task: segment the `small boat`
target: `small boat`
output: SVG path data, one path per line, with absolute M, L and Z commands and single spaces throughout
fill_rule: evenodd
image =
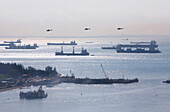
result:
M 24 92 L 20 92 L 19 96 L 21 97 L 19 98 L 25 99 L 23 98 L 28 99 L 38 99 L 47 98 L 48 94 L 43 91 L 45 90 L 42 90 L 42 86 L 39 86 L 41 87 L 37 90 L 39 91 L 32 91 Z

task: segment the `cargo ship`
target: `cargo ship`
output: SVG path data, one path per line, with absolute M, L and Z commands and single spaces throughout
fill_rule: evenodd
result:
M 101 63 L 102 70 L 105 76 L 105 78 L 98 79 L 84 78 L 75 78 L 74 74 L 70 72 L 71 76 L 61 76 L 60 78 L 61 82 L 65 83 L 69 83 L 82 84 L 127 84 L 132 83 L 139 82 L 139 79 L 138 78 L 130 79 L 126 79 L 123 77 L 124 78 L 112 79 L 107 76 L 103 67 Z
M 78 44 L 74 41 L 69 42 L 71 43 L 63 43 L 65 42 L 61 43 L 47 43 L 47 45 L 76 45 Z
M 117 49 L 117 46 L 113 46 L 111 47 L 100 47 L 103 49 Z
M 5 49 L 35 49 L 39 47 L 37 44 L 34 44 L 32 47 L 30 44 L 26 45 L 20 45 L 10 44 L 9 47 L 5 47 Z
M 82 48 L 81 52 L 79 53 L 75 53 L 74 48 L 73 46 L 73 50 L 72 53 L 64 53 L 63 51 L 63 47 L 61 47 L 61 52 L 57 52 L 56 50 L 55 55 L 60 55 L 73 56 L 89 56 L 90 53 L 87 52 L 87 50 Z
M 4 43 L 21 43 L 21 39 L 16 40 L 18 41 L 4 41 Z
M 161 51 L 159 51 L 158 45 L 157 45 L 155 40 L 154 40 L 150 42 L 131 42 L 131 44 L 118 44 L 117 46 L 117 50 L 116 48 L 117 53 L 161 53 Z

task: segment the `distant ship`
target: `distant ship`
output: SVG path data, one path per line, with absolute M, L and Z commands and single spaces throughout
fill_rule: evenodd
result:
M 74 41 L 69 42 L 71 43 L 63 43 L 65 42 L 61 43 L 47 43 L 47 45 L 76 45 L 78 44 Z
M 4 43 L 21 43 L 21 39 L 16 40 L 18 41 L 4 41 Z
M 34 44 L 32 47 L 30 44 L 26 45 L 20 45 L 10 44 L 9 47 L 5 47 L 5 49 L 35 49 L 39 47 L 37 44 Z
M 63 47 L 61 47 L 61 52 L 55 52 L 55 55 L 60 55 L 73 56 L 89 56 L 90 53 L 87 52 L 87 50 L 82 48 L 81 53 L 75 53 L 74 48 L 73 46 L 73 52 L 71 53 L 64 53 L 63 51 Z
M 170 83 L 170 80 L 166 80 L 164 81 L 162 82 L 164 83 Z
M 42 90 L 42 86 L 39 86 L 41 87 L 37 90 L 39 91 L 34 91 L 24 92 L 20 92 L 19 96 L 21 97 L 19 98 L 32 99 L 38 99 L 47 98 L 48 94 L 43 91 L 45 90 Z
M 0 44 L 0 46 L 10 46 L 10 44 L 19 43 L 21 43 L 21 39 L 16 40 L 18 41 L 4 41 L 4 43 L 2 44 Z
M 111 47 L 100 47 L 103 49 L 117 49 L 117 46 L 113 46 Z
M 161 51 L 159 51 L 158 46 L 159 45 L 157 45 L 155 40 L 154 40 L 150 42 L 131 42 L 131 44 L 118 44 L 117 46 L 117 50 L 116 48 L 117 53 L 161 53 Z
M 95 43 L 93 42 L 89 42 L 91 41 L 87 42 L 85 43 Z

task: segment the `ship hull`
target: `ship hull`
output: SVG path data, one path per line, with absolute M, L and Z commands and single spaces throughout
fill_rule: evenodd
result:
M 102 47 L 102 49 L 118 49 L 115 47 Z
M 64 83 L 68 83 L 83 84 L 125 84 L 134 83 L 139 81 L 138 78 L 132 79 L 96 79 L 82 78 L 61 78 L 61 81 Z
M 47 43 L 47 45 L 78 45 L 75 43 L 76 44 L 64 43 Z
M 56 57 L 57 55 L 68 56 L 89 56 L 88 52 L 87 54 L 76 53 L 72 54 L 74 53 L 55 53 Z
M 33 92 L 23 93 L 25 92 L 20 92 L 20 95 L 19 95 L 21 99 L 25 99 L 23 98 L 28 99 L 38 99 L 47 98 L 48 95 L 47 94 L 41 95 L 36 94 L 38 93 Z
M 117 50 L 117 53 L 161 53 L 161 51 L 129 51 Z
M 27 48 L 13 48 L 5 47 L 5 49 L 37 49 L 35 47 Z

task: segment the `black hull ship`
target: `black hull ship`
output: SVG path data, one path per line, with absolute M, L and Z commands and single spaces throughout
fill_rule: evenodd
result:
M 170 83 L 170 80 L 166 80 L 164 81 L 162 82 L 164 83 Z
M 30 44 L 28 45 L 21 45 L 23 46 L 20 45 L 10 44 L 9 47 L 5 47 L 5 49 L 35 49 L 39 47 L 37 44 L 35 44 L 31 46 Z
M 76 45 L 78 44 L 74 41 L 69 42 L 71 43 L 63 43 L 65 42 L 61 43 L 47 43 L 47 45 Z
M 60 77 L 61 81 L 64 83 L 68 83 L 83 84 L 125 84 L 134 83 L 139 81 L 138 78 L 132 79 L 126 79 L 122 78 L 118 79 L 108 79 L 110 78 L 97 79 L 83 78 L 77 78 L 70 76 L 71 77 L 67 76 L 65 77 Z
M 55 52 L 56 57 L 57 56 L 59 55 L 72 56 L 89 56 L 90 53 L 87 52 L 87 50 L 82 48 L 82 51 L 79 53 L 75 53 L 74 50 L 74 46 L 73 48 L 73 52 L 71 53 L 64 53 L 63 51 L 63 47 L 61 47 L 61 52 Z
M 131 42 L 131 44 L 118 44 L 117 46 L 117 50 L 116 48 L 117 53 L 161 53 L 161 51 L 159 51 L 158 46 L 156 43 L 156 41 L 153 41 L 149 42 Z
M 25 92 L 20 92 L 19 96 L 20 96 L 21 99 L 25 99 L 23 98 L 28 99 L 38 99 L 47 98 L 48 94 L 43 91 L 45 90 L 42 90 L 42 86 L 39 86 L 41 87 L 37 90 L 39 91 L 31 91 L 27 92 L 23 93 Z
M 70 71 L 71 75 L 72 76 L 64 76 L 60 77 L 61 82 L 65 83 L 69 83 L 82 84 L 127 84 L 132 83 L 139 82 L 138 78 L 132 79 L 126 79 L 122 78 L 116 79 L 112 79 L 108 78 L 108 76 L 106 74 L 102 64 L 101 65 L 103 73 L 104 71 L 105 78 L 99 79 L 82 78 L 75 78 L 74 74 Z

